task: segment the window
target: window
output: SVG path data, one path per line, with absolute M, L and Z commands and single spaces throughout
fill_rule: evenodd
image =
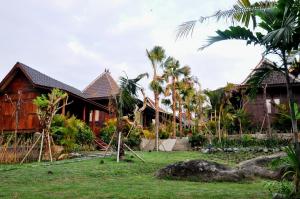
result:
M 266 99 L 266 101 L 267 113 L 271 114 L 270 113 L 272 112 L 271 99 Z
M 274 99 L 274 103 L 277 105 L 281 104 L 280 103 L 280 99 L 279 98 L 275 98 L 277 99 Z

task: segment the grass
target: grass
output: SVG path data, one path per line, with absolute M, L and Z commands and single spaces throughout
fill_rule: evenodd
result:
M 179 181 L 157 180 L 154 175 L 156 171 L 170 163 L 190 159 L 199 159 L 199 158 L 217 161 L 221 163 L 228 163 L 232 166 L 235 165 L 237 159 L 247 159 L 247 154 L 233 154 L 229 156 L 218 154 L 202 154 L 198 152 L 175 152 L 169 153 L 157 152 L 140 152 L 139 154 L 145 159 L 147 163 L 143 163 L 128 153 L 126 157 L 134 162 L 124 162 L 116 163 L 113 157 L 106 158 L 103 163 L 100 158 L 76 162 L 62 161 L 57 164 L 48 165 L 35 163 L 22 165 L 0 165 L 0 198 L 70 198 L 131 198 L 135 199 L 140 198 L 168 198 L 172 199 L 209 198 L 217 199 L 226 198 L 268 198 L 268 192 L 264 186 L 266 181 L 258 180 L 252 182 L 230 183 L 206 183 Z

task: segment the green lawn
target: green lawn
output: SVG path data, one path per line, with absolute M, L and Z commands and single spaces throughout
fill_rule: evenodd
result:
M 90 198 L 168 198 L 172 199 L 195 198 L 211 198 L 215 199 L 222 198 L 252 198 L 254 199 L 269 198 L 268 192 L 264 186 L 265 181 L 261 180 L 257 180 L 253 182 L 229 183 L 206 183 L 177 181 L 159 180 L 154 177 L 155 171 L 169 163 L 182 160 L 203 158 L 233 165 L 238 161 L 243 160 L 245 155 L 216 155 L 202 154 L 198 152 L 180 152 L 164 153 L 148 152 L 142 153 L 138 153 L 145 159 L 147 163 L 143 163 L 138 160 L 127 153 L 127 158 L 133 160 L 133 162 L 126 162 L 116 163 L 113 157 L 104 159 L 104 163 L 100 164 L 102 159 L 93 159 L 70 163 L 68 161 L 56 162 L 60 164 L 50 165 L 25 164 L 21 166 L 17 165 L 0 165 L 0 198 Z

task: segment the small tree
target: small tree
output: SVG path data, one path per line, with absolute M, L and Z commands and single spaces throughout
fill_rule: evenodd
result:
M 54 88 L 49 94 L 45 95 L 38 96 L 37 98 L 33 100 L 33 102 L 37 107 L 37 114 L 40 122 L 40 126 L 42 130 L 41 139 L 40 151 L 39 158 L 39 162 L 41 161 L 42 153 L 44 142 L 44 138 L 46 135 L 46 141 L 48 144 L 48 148 L 51 162 L 52 162 L 51 143 L 51 138 L 50 131 L 51 125 L 53 118 L 55 115 L 61 108 L 67 104 L 68 103 L 62 103 L 65 104 L 61 106 L 61 102 L 63 101 L 67 102 L 68 98 L 68 94 L 56 88 Z

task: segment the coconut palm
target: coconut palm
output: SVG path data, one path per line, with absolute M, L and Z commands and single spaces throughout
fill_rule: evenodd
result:
M 230 26 L 226 31 L 217 30 L 217 36 L 209 37 L 208 43 L 200 49 L 203 49 L 217 42 L 228 40 L 244 40 L 247 44 L 262 45 L 265 49 L 265 54 L 276 54 L 281 60 L 281 64 L 275 68 L 281 71 L 285 74 L 286 80 L 287 98 L 289 101 L 289 109 L 291 117 L 292 127 L 296 149 L 297 158 L 300 160 L 300 146 L 298 140 L 298 134 L 297 123 L 294 109 L 292 108 L 295 101 L 292 93 L 291 82 L 291 77 L 289 73 L 289 52 L 294 50 L 299 52 L 300 36 L 300 4 L 299 0 L 279 0 L 265 11 L 253 12 L 252 13 L 256 21 L 261 21 L 256 25 L 264 32 L 258 32 L 255 30 L 248 29 L 247 26 Z M 179 36 L 183 36 L 192 31 L 194 26 L 191 28 L 183 28 Z M 274 68 L 269 69 L 274 71 Z
M 162 47 L 158 46 L 156 46 L 150 51 L 146 50 L 147 55 L 151 63 L 153 71 L 153 78 L 150 84 L 150 87 L 154 94 L 155 110 L 155 125 L 156 145 L 156 149 L 158 152 L 159 125 L 159 96 L 162 92 L 163 90 L 161 85 L 162 81 L 162 78 L 157 74 L 157 70 L 158 66 L 160 66 L 165 58 L 165 51 Z
M 263 12 L 267 12 L 276 6 L 276 1 L 272 1 L 268 0 L 251 3 L 250 0 L 238 0 L 236 4 L 232 6 L 232 8 L 228 10 L 219 10 L 212 15 L 208 16 L 202 16 L 198 18 L 200 19 L 188 21 L 181 24 L 178 28 L 176 38 L 185 37 L 189 35 L 192 35 L 196 24 L 198 23 L 202 23 L 210 19 L 215 19 L 218 21 L 222 19 L 228 20 L 233 23 L 240 23 L 247 27 L 249 26 L 250 22 L 252 22 L 254 29 L 257 25 L 257 21 L 256 16 L 259 13 Z
M 172 125 L 173 123 L 173 137 L 176 137 L 176 104 L 177 102 L 176 97 L 177 83 L 181 75 L 185 75 L 187 76 L 190 72 L 190 67 L 187 66 L 181 67 L 179 61 L 172 57 L 168 57 L 164 64 L 164 72 L 163 76 L 167 84 L 165 93 L 167 96 L 171 94 L 172 96 L 172 104 L 173 120 Z
M 176 95 L 178 103 L 178 107 L 179 125 L 179 130 L 180 136 L 181 138 L 183 134 L 182 117 L 184 101 L 184 98 L 186 94 L 186 93 L 191 86 L 192 82 L 192 80 L 190 76 L 189 76 L 190 71 L 187 71 L 187 73 L 185 73 L 183 78 L 179 81 L 177 82 L 176 87 Z

